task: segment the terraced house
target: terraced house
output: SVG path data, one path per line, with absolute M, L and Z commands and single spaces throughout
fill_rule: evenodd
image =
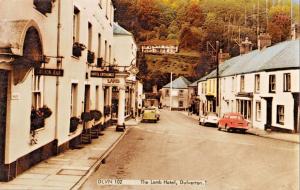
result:
M 267 129 L 277 130 L 289 132 L 299 132 L 299 95 L 300 91 L 299 86 L 299 39 L 282 42 L 270 47 L 261 46 L 261 48 L 233 58 L 220 65 L 220 84 L 219 95 L 220 107 L 215 109 L 221 116 L 229 112 L 239 112 L 251 123 L 252 127 L 266 130 Z M 216 100 L 216 96 L 211 93 L 210 81 L 217 79 L 216 71 L 213 72 L 199 80 L 198 87 L 198 93 L 200 100 L 200 113 L 202 114 L 208 111 L 214 111 L 211 107 L 210 99 Z M 217 89 L 213 82 L 213 88 Z
M 137 72 L 132 55 L 136 48 L 131 46 L 122 48 L 121 54 L 130 54 L 130 65 L 126 65 L 117 55 L 121 52 L 114 53 L 114 46 L 115 40 L 113 31 L 114 17 L 114 1 L 109 0 L 105 1 L 91 0 L 87 3 L 82 0 L 37 0 L 17 1 L 1 0 L 0 5 L 0 122 L 0 181 L 9 181 L 33 165 L 51 156 L 82 143 L 91 143 L 93 138 L 97 138 L 101 130 L 107 126 L 111 125 L 111 114 L 113 87 L 120 88 L 119 109 L 118 128 L 122 130 L 124 121 L 125 103 L 126 79 Z M 136 96 L 135 91 L 135 77 L 130 81 L 132 96 Z M 136 105 L 132 102 L 129 106 Z

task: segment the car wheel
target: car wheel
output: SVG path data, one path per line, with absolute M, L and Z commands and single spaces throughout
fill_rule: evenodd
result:
M 227 132 L 231 132 L 231 129 L 229 127 L 228 128 L 226 124 L 225 126 L 225 131 Z

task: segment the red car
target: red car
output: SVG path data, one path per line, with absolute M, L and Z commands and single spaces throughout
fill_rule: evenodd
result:
M 249 122 L 246 120 L 244 118 L 240 113 L 226 113 L 228 114 L 224 114 L 223 118 L 220 119 L 218 123 L 218 130 L 224 129 L 229 132 L 235 130 L 239 130 L 243 132 L 244 132 L 249 129 L 248 124 Z

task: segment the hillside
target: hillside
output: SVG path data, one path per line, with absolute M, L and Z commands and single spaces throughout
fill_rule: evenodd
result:
M 187 51 L 176 54 L 166 55 L 144 54 L 140 59 L 140 71 L 139 76 L 144 82 L 145 91 L 152 91 L 152 85 L 158 85 L 159 89 L 165 85 L 170 82 L 170 73 L 173 72 L 173 78 L 177 78 L 179 76 L 184 76 L 190 80 L 190 81 L 194 81 L 205 75 L 205 73 L 209 71 L 215 67 L 211 64 L 207 64 L 212 62 L 204 55 L 206 54 L 201 54 L 195 51 Z

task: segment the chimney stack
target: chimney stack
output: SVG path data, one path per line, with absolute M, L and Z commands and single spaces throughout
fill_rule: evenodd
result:
M 219 56 L 219 64 L 221 64 L 225 62 L 226 60 L 230 58 L 230 54 L 228 53 L 224 53 L 222 49 L 220 49 Z
M 240 45 L 240 54 L 245 54 L 251 51 L 252 51 L 252 47 L 253 45 L 251 41 L 250 42 L 247 36 L 245 40 L 246 41 L 243 41 Z
M 258 41 L 257 46 L 258 44 L 258 49 L 261 50 L 267 47 L 271 46 L 271 36 L 267 33 L 263 33 L 258 36 Z
M 293 24 L 291 30 L 291 34 L 292 40 L 296 40 L 298 38 L 300 30 L 299 32 L 299 25 L 297 24 Z

